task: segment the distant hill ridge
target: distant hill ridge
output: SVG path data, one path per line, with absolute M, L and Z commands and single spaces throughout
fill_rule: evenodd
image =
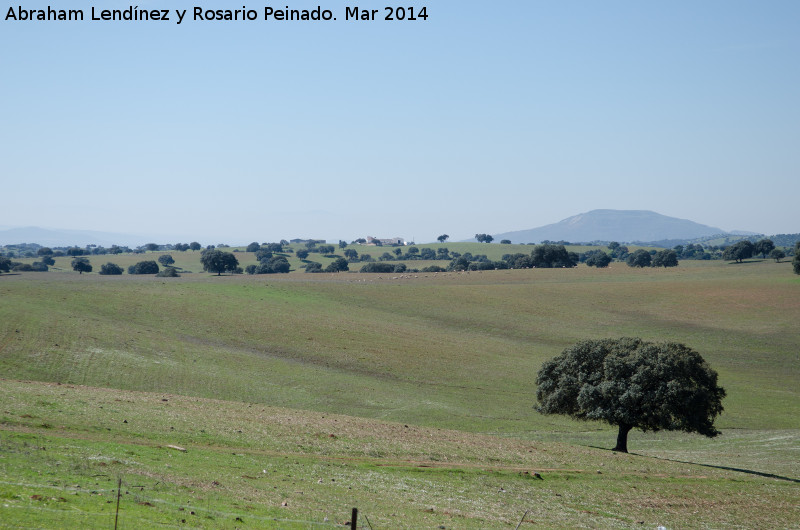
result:
M 719 228 L 701 224 L 689 220 L 666 216 L 649 210 L 624 210 L 598 209 L 567 218 L 557 223 L 527 230 L 515 231 L 494 235 L 496 241 L 507 239 L 514 243 L 538 243 L 545 240 L 579 242 L 606 241 L 616 241 L 626 243 L 689 240 L 713 236 L 732 234 Z M 744 232 L 738 231 L 737 235 L 757 235 L 752 232 Z
M 32 243 L 50 247 L 75 246 L 83 247 L 89 244 L 99 245 L 108 247 L 115 244 L 137 246 L 150 242 L 146 237 L 128 234 L 123 234 L 85 230 L 50 229 L 37 227 L 20 227 L 0 230 L 0 246 L 13 244 Z

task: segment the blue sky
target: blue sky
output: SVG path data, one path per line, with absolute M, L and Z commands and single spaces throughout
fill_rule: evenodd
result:
M 182 22 L 129 22 L 17 22 L 4 20 L 9 7 L 44 8 L 49 4 L 0 1 L 0 133 L 1 225 L 99 230 L 198 240 L 205 243 L 264 241 L 298 237 L 345 239 L 398 236 L 424 243 L 445 232 L 453 239 L 532 228 L 597 208 L 646 209 L 723 228 L 772 233 L 800 232 L 800 3 L 793 1 L 621 1 L 435 2 L 405 4 L 427 7 L 427 22 L 344 22 L 344 5 L 382 9 L 385 3 L 321 2 L 339 19 L 334 22 Z M 147 0 L 137 5 L 151 9 L 238 8 L 242 3 Z M 131 3 L 64 1 L 49 3 L 57 8 L 126 8 Z M 299 2 L 291 8 L 314 8 L 319 3 Z M 267 3 L 243 4 L 261 12 Z

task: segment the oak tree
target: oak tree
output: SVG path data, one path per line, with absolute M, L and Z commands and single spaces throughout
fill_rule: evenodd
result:
M 74 271 L 78 271 L 80 275 L 84 272 L 92 272 L 92 266 L 87 258 L 83 257 L 76 257 L 72 260 L 71 265 Z
M 618 427 L 617 444 L 613 450 L 627 453 L 627 436 L 631 429 L 638 428 L 644 431 L 675 430 L 695 432 L 712 438 L 720 433 L 713 425 L 715 418 L 724 410 L 721 402 L 727 393 L 717 383 L 717 374 L 696 351 L 682 344 L 669 342 L 661 343 L 646 342 L 638 338 L 622 338 L 584 341 L 565 349 L 558 357 L 544 363 L 537 376 L 538 411 L 544 414 L 563 414 L 579 420 L 600 420 Z
M 215 272 L 219 276 L 223 272 L 232 272 L 236 270 L 239 264 L 236 256 L 232 253 L 214 249 L 210 250 L 207 250 L 202 253 L 200 260 L 204 270 L 214 273 Z

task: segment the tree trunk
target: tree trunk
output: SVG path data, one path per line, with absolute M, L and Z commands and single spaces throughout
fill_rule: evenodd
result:
M 612 450 L 614 451 L 627 453 L 627 437 L 629 432 L 632 428 L 632 426 L 625 424 L 620 424 L 618 433 L 616 446 Z

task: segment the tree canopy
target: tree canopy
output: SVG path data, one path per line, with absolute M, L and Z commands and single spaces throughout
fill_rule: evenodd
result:
M 490 243 L 494 240 L 493 236 L 492 236 L 488 234 L 475 234 L 475 238 L 478 242 L 485 243 Z
M 156 274 L 157 277 L 179 277 L 180 275 L 177 271 L 177 269 L 169 266 L 164 269 Z
M 158 257 L 158 262 L 162 265 L 166 267 L 171 265 L 174 264 L 174 258 L 169 254 L 164 254 Z
M 92 272 L 92 266 L 87 258 L 83 257 L 77 257 L 72 260 L 71 265 L 74 271 L 78 271 L 80 275 L 84 272 Z
M 341 257 L 337 257 L 325 268 L 325 272 L 337 272 L 348 271 L 349 269 L 348 263 L 346 259 Z
M 123 269 L 119 266 L 113 263 L 109 262 L 103 265 L 102 264 L 99 274 L 104 275 L 119 275 L 123 274 Z
M 608 254 L 601 250 L 596 250 L 587 252 L 585 263 L 587 266 L 599 268 L 606 268 L 611 263 L 612 259 Z
M 447 234 L 443 234 L 439 236 L 438 235 L 437 239 L 440 243 L 444 243 L 450 236 Z
M 532 266 L 539 268 L 568 268 L 576 266 L 579 261 L 579 256 L 573 252 L 568 252 L 564 245 L 556 244 L 543 244 L 534 247 L 531 253 Z
M 672 249 L 666 249 L 658 252 L 652 257 L 651 266 L 654 267 L 673 267 L 678 266 L 678 261 L 677 252 Z
M 219 276 L 223 272 L 234 272 L 237 268 L 239 264 L 236 256 L 232 253 L 214 249 L 210 250 L 207 250 L 202 253 L 200 260 L 204 270 L 215 273 Z
M 639 249 L 634 252 L 627 257 L 626 262 L 630 267 L 647 267 L 651 265 L 652 258 L 651 254 L 647 251 L 643 249 Z
M 770 239 L 761 239 L 754 244 L 754 248 L 755 252 L 762 255 L 762 258 L 766 258 L 775 247 L 774 242 Z
M 776 248 L 771 251 L 769 255 L 774 260 L 779 263 L 781 259 L 785 258 L 786 257 L 785 253 L 782 249 L 778 249 Z
M 727 393 L 717 383 L 717 374 L 698 353 L 683 344 L 667 342 L 663 343 L 646 342 L 638 338 L 585 340 L 566 349 L 557 357 L 544 363 L 537 376 L 538 411 L 544 414 L 563 414 L 579 420 L 600 420 L 619 427 L 615 451 L 627 452 L 627 436 L 631 429 L 638 428 L 644 431 L 675 430 L 695 432 L 712 438 L 720 433 L 713 426 L 715 418 L 724 410 L 721 402 Z
M 134 265 L 128 266 L 128 274 L 157 274 L 159 271 L 159 266 L 155 261 L 151 260 L 146 260 L 138 262 Z
M 742 240 L 729 247 L 724 250 L 723 255 L 723 260 L 732 260 L 741 264 L 744 259 L 750 258 L 757 252 L 754 244 L 747 240 Z
M 322 266 L 320 263 L 311 261 L 307 264 L 305 268 L 305 272 L 308 273 L 319 273 L 323 272 Z

